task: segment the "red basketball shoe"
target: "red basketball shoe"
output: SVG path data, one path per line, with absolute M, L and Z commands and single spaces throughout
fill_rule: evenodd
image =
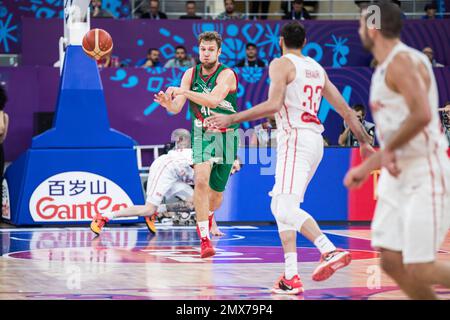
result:
M 102 229 L 109 220 L 109 219 L 100 215 L 97 215 L 93 220 L 90 225 L 90 227 L 91 231 L 98 235 L 100 234 Z
M 157 230 L 155 224 L 156 219 L 157 215 L 156 211 L 154 214 L 150 216 L 146 216 L 145 218 L 145 222 L 148 229 L 152 234 L 156 234 Z
M 313 273 L 312 278 L 315 281 L 323 281 L 327 279 L 333 275 L 335 271 L 345 267 L 350 264 L 351 260 L 351 253 L 342 249 L 335 249 L 337 250 L 327 253 L 326 253 L 321 256 L 320 263 Z
M 215 250 L 212 245 L 210 239 L 209 239 L 206 237 L 202 238 L 201 239 L 201 258 L 207 258 L 215 255 Z
M 303 285 L 298 275 L 296 275 L 289 280 L 287 280 L 283 274 L 277 281 L 271 291 L 272 293 L 276 294 L 297 295 L 303 293 L 304 291 Z

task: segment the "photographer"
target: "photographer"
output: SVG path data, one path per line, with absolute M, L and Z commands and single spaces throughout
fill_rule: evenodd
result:
M 372 146 L 374 145 L 375 125 L 372 123 L 365 120 L 366 112 L 364 105 L 360 104 L 356 104 L 351 107 L 356 113 L 357 117 L 363 126 L 370 137 L 371 138 L 370 143 Z M 356 138 L 346 123 L 344 122 L 343 130 L 339 137 L 338 142 L 340 146 L 354 147 L 358 147 L 359 144 Z
M 445 134 L 448 140 L 450 147 L 450 101 L 447 101 L 444 106 L 444 107 L 439 109 L 442 113 L 441 119 Z
M 7 135 L 9 123 L 9 118 L 8 114 L 4 111 L 8 98 L 4 85 L 0 84 L 0 173 L 1 171 L 0 180 L 0 222 L 2 217 L 3 205 L 2 201 L 3 196 L 2 191 L 3 193 L 3 187 L 2 187 L 5 162 L 4 156 L 4 152 L 3 143 L 5 140 Z

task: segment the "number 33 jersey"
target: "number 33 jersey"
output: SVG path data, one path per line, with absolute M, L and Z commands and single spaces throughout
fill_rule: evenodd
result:
M 284 103 L 280 111 L 276 113 L 275 117 L 278 129 L 281 134 L 295 128 L 303 128 L 312 130 L 320 134 L 325 130 L 317 116 L 322 96 L 322 90 L 325 84 L 325 71 L 322 66 L 313 59 L 309 57 L 300 57 L 293 54 L 287 54 L 283 56 L 291 61 L 296 69 L 296 75 L 294 80 L 287 85 Z

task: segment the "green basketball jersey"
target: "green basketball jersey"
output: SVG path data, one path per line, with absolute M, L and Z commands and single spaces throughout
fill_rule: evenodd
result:
M 211 115 L 211 110 L 216 113 L 227 114 L 237 113 L 237 90 L 233 92 L 229 92 L 223 101 L 214 109 L 199 105 L 191 101 L 189 102 L 192 122 L 192 131 L 195 127 L 199 128 L 202 127 L 203 120 Z M 228 68 L 226 65 L 220 64 L 219 65 L 214 73 L 208 76 L 203 76 L 201 73 L 201 64 L 198 64 L 193 71 L 194 72 L 190 89 L 195 92 L 204 93 L 208 93 L 212 91 L 216 85 L 217 78 L 221 71 Z M 240 124 L 233 124 L 228 128 L 234 129 L 238 128 Z

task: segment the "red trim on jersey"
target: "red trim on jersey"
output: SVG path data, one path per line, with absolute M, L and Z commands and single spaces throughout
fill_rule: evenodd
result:
M 427 151 L 427 159 L 430 171 L 431 180 L 432 184 L 432 197 L 433 217 L 433 229 L 434 227 L 433 234 L 433 246 L 435 252 L 436 250 L 436 240 L 437 234 L 436 236 L 437 231 L 436 212 L 436 203 L 435 182 L 435 177 L 429 153 Z M 423 132 L 425 136 L 427 147 L 428 149 L 429 147 L 429 137 L 425 129 Z
M 221 64 L 220 62 L 216 67 L 216 69 L 209 75 L 205 78 L 204 78 L 202 74 L 203 66 L 203 64 L 200 68 L 200 70 L 199 74 L 202 80 L 204 80 L 206 82 L 216 73 L 219 68 Z
M 236 86 L 235 90 L 230 91 L 229 93 L 236 93 L 238 90 L 239 79 L 237 73 L 232 69 L 231 69 L 233 72 L 235 76 L 236 80 Z
M 290 128 L 292 129 L 292 126 L 290 122 L 288 110 L 286 104 L 283 104 L 285 108 L 287 117 L 287 120 Z
M 297 147 L 298 131 L 295 127 L 296 137 L 295 136 L 294 152 L 293 165 L 291 179 L 290 193 L 292 193 L 293 181 L 294 181 L 295 173 L 295 164 L 297 149 Z
M 437 153 L 438 145 L 436 141 L 435 144 L 434 154 L 437 160 L 438 165 L 441 172 L 440 178 L 441 176 L 441 182 L 444 193 L 448 192 L 447 191 L 447 189 L 444 178 L 443 176 L 444 172 L 442 168 L 441 162 L 439 157 Z
M 306 123 L 315 123 L 319 125 L 321 125 L 321 123 L 317 116 L 306 112 L 303 112 L 302 116 L 301 114 L 301 120 Z
M 286 154 L 284 164 L 283 174 L 282 187 L 282 193 L 284 193 L 284 189 L 285 177 L 287 162 L 287 157 L 289 149 L 289 141 L 291 132 L 290 131 L 288 138 L 287 136 L 286 147 Z
M 190 83 L 190 89 L 192 89 L 192 85 L 193 81 L 196 71 L 196 67 L 193 67 L 192 72 Z
M 238 89 L 238 77 L 236 73 L 233 69 L 229 68 L 225 68 L 221 70 L 218 75 L 223 71 L 226 70 L 230 70 L 234 73 L 236 80 L 236 86 L 235 90 L 231 90 L 230 89 L 229 94 L 232 93 L 236 93 Z M 216 77 L 215 85 L 217 85 L 217 79 Z
M 278 111 L 278 114 L 280 118 L 280 122 L 281 126 L 280 130 L 284 130 L 286 133 L 286 129 L 283 128 L 283 119 L 281 111 Z
M 442 168 L 441 162 L 437 153 L 438 145 L 436 141 L 435 144 L 434 154 L 437 160 L 438 166 L 439 167 L 441 180 L 442 188 L 443 189 L 441 193 L 441 219 L 444 212 L 444 208 L 445 196 L 447 192 L 447 189 L 444 178 L 444 172 Z

